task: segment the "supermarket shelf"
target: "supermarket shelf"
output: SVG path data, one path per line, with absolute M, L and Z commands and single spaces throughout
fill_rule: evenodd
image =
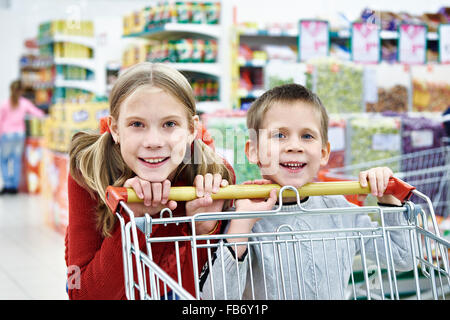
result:
M 59 87 L 74 88 L 81 89 L 92 92 L 96 92 L 96 82 L 92 81 L 82 80 L 65 80 L 57 79 L 54 84 L 55 87 Z
M 170 63 L 168 64 L 180 71 L 190 72 L 194 72 L 207 74 L 219 77 L 221 73 L 218 63 Z
M 95 46 L 96 42 L 94 37 L 75 36 L 71 35 L 57 34 L 52 37 L 45 38 L 41 39 L 38 40 L 38 45 L 45 45 L 57 42 L 67 42 L 80 44 L 86 46 L 90 48 L 95 48 Z
M 439 40 L 439 36 L 437 32 L 428 32 L 427 35 L 427 39 L 430 40 L 435 41 Z
M 170 37 L 176 37 L 195 34 L 204 36 L 212 38 L 219 38 L 221 30 L 219 25 L 199 24 L 168 23 L 163 25 L 154 27 L 146 31 L 124 35 L 123 37 L 129 38 L 136 37 L 159 40 L 167 39 Z
M 43 111 L 48 111 L 50 107 L 50 103 L 42 103 L 44 104 L 39 104 L 36 106 L 40 109 L 45 110 Z
M 263 30 L 246 30 L 240 32 L 240 36 L 249 37 L 270 37 L 293 38 L 297 38 L 298 34 L 298 30 L 291 30 L 288 32 L 274 32 Z M 330 31 L 330 38 L 339 39 L 347 39 L 351 37 L 351 33 L 350 30 L 344 29 L 342 30 L 334 31 Z M 398 31 L 380 30 L 380 38 L 384 40 L 393 40 L 398 39 Z M 432 41 L 438 40 L 438 34 L 435 32 L 427 32 L 427 40 Z
M 297 37 L 298 35 L 298 30 L 295 29 L 283 31 L 283 30 L 278 31 L 276 30 L 264 30 L 258 29 L 260 30 L 252 29 L 240 29 L 239 32 L 241 36 L 256 37 Z
M 45 67 L 46 66 L 39 66 L 36 64 L 24 64 L 20 66 L 20 70 L 23 71 L 28 71 L 33 72 L 38 71 Z M 51 67 L 51 64 L 50 65 Z
M 54 58 L 54 64 L 61 65 L 72 65 L 81 67 L 92 70 L 93 71 L 95 70 L 95 66 L 94 59 L 90 59 L 70 58 Z
M 250 60 L 246 61 L 242 59 L 239 59 L 239 63 L 238 61 L 240 67 L 263 67 L 267 65 L 268 61 L 266 60 Z
M 199 111 L 206 113 L 211 113 L 221 109 L 224 109 L 223 103 L 219 101 L 204 101 L 202 102 L 197 102 L 196 105 L 196 109 Z
M 166 63 L 170 66 L 182 72 L 190 72 L 201 73 L 211 75 L 216 77 L 220 77 L 221 75 L 220 67 L 218 63 Z M 125 67 L 120 70 L 120 75 L 128 69 L 128 67 Z
M 398 32 L 396 31 L 381 30 L 380 35 L 381 39 L 388 40 L 393 40 L 398 39 Z M 435 32 L 428 32 L 427 35 L 427 40 L 432 40 L 430 41 L 438 40 L 438 34 Z
M 49 67 L 53 66 L 53 59 L 50 57 L 46 58 L 42 58 L 31 62 L 24 63 L 20 63 L 20 69 L 23 70 L 38 70 Z
M 54 84 L 53 81 L 34 81 L 30 83 L 27 85 L 31 85 L 32 88 L 36 90 L 43 89 L 43 90 L 53 88 Z
M 251 91 L 244 89 L 240 89 L 239 88 L 238 93 L 239 98 L 244 99 L 255 99 L 261 96 L 265 91 L 264 89 L 259 89 L 249 90 Z

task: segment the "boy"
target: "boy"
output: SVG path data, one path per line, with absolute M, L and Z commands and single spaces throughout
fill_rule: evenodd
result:
M 216 250 L 212 265 L 205 265 L 200 284 L 202 299 L 343 299 L 352 270 L 353 257 L 363 249 L 367 257 L 380 260 L 381 265 L 387 265 L 387 256 L 392 255 L 396 270 L 412 269 L 412 259 L 407 231 L 390 232 L 392 252 L 387 253 L 383 238 L 353 237 L 339 231 L 346 228 L 372 228 L 377 225 L 365 214 L 340 214 L 302 215 L 295 199 L 284 199 L 280 214 L 260 219 L 231 219 L 226 234 L 246 234 L 253 233 L 256 237 L 230 237 Z M 247 123 L 250 135 L 245 147 L 246 154 L 250 162 L 258 165 L 263 179 L 252 182 L 256 184 L 272 183 L 298 188 L 314 180 L 321 166 L 326 165 L 330 154 L 330 145 L 328 141 L 328 115 L 319 98 L 305 87 L 294 83 L 272 88 L 253 103 L 247 114 Z M 372 194 L 378 197 L 379 205 L 402 206 L 402 202 L 390 195 L 382 195 L 393 172 L 388 168 L 374 168 L 360 173 L 359 179 L 362 186 L 370 185 Z M 313 209 L 355 207 L 342 196 L 318 196 L 301 199 L 301 207 L 308 210 Z M 236 212 L 267 211 L 276 208 L 277 195 L 276 190 L 272 190 L 268 199 L 246 199 L 235 201 Z M 307 231 L 336 229 L 334 235 L 316 233 L 302 234 L 280 238 L 297 242 L 281 245 L 270 232 L 296 230 Z M 384 215 L 386 225 L 406 225 L 406 219 L 402 213 Z M 257 245 L 237 243 L 258 240 Z M 316 241 L 325 237 L 331 237 L 333 241 Z M 338 231 L 341 238 L 333 238 Z

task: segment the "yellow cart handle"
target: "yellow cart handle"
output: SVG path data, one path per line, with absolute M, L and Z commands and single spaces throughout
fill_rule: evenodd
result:
M 324 195 L 347 195 L 370 194 L 370 187 L 361 187 L 359 181 L 339 181 L 337 182 L 321 182 L 309 183 L 297 189 L 300 197 Z M 242 185 L 231 185 L 220 188 L 218 192 L 210 195 L 213 200 L 220 199 L 238 199 L 265 198 L 269 197 L 270 191 L 275 188 L 278 193 L 281 188 L 278 184 L 253 185 L 248 184 Z M 129 202 L 142 202 L 143 200 L 139 198 L 133 188 L 117 187 L 109 186 L 106 191 L 106 198 L 108 206 L 114 211 L 116 211 L 120 201 Z M 391 177 L 384 194 L 391 194 L 403 202 L 411 197 L 414 187 L 397 178 Z M 195 187 L 189 186 L 184 187 L 171 187 L 169 195 L 169 200 L 182 201 L 190 201 L 196 199 Z M 283 192 L 283 197 L 295 197 L 295 191 L 288 189 Z

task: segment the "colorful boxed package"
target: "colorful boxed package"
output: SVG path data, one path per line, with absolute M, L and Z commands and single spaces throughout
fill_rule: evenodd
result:
M 220 16 L 221 6 L 220 2 L 207 2 L 203 4 L 204 12 L 207 25 L 208 24 L 218 24 L 220 21 Z
M 41 171 L 42 183 L 42 195 L 44 200 L 43 203 L 46 213 L 46 222 L 57 231 L 64 234 L 68 221 L 68 206 L 67 183 L 69 168 L 68 154 L 57 152 L 44 148 Z
M 28 137 L 25 142 L 24 165 L 25 169 L 26 191 L 32 194 L 36 194 L 40 193 L 41 189 L 41 180 L 40 169 L 42 162 L 42 156 L 43 150 L 42 143 L 43 139 L 35 137 Z
M 66 103 L 64 106 L 65 112 L 65 116 L 64 123 L 71 126 L 85 127 L 90 123 L 92 119 L 91 120 L 90 104 L 86 103 L 82 104 L 78 104 Z
M 177 22 L 180 23 L 187 23 L 191 22 L 192 14 L 192 3 L 190 3 L 182 1 L 177 1 L 175 5 L 176 10 Z
M 191 23 L 198 24 L 204 23 L 205 21 L 205 15 L 204 6 L 202 3 L 194 2 L 192 3 L 191 12 L 192 12 L 191 19 Z

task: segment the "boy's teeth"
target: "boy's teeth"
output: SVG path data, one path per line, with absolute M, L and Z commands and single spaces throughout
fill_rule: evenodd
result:
M 157 163 L 161 162 L 166 158 L 158 158 L 156 159 L 142 159 L 146 162 L 151 163 Z
M 284 166 L 297 168 L 299 167 L 303 167 L 304 165 L 304 163 L 283 163 Z

